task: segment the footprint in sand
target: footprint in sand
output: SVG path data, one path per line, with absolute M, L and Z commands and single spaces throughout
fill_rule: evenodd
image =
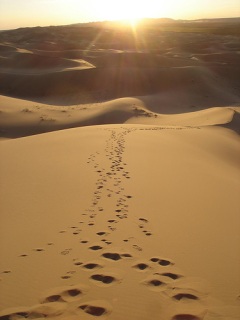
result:
M 202 318 L 200 318 L 197 316 L 189 314 L 179 314 L 174 316 L 170 319 L 173 320 L 202 320 Z
M 152 233 L 146 230 L 143 230 L 143 233 L 147 236 L 151 236 L 152 234 Z
M 152 277 L 152 278 L 146 280 L 142 282 L 145 285 L 151 289 L 152 288 L 158 288 L 166 286 L 166 283 L 162 281 L 156 277 Z
M 173 262 L 168 260 L 155 257 L 154 257 L 149 260 L 155 263 L 157 263 L 162 266 L 167 266 L 175 264 Z
M 103 249 L 104 248 L 98 245 L 95 245 L 88 248 L 91 250 L 94 250 L 95 251 Z
M 103 253 L 102 256 L 103 257 L 107 259 L 114 260 L 112 261 L 117 261 L 123 258 L 132 258 L 132 255 L 128 253 L 118 254 L 120 253 L 112 252 L 106 252 L 108 253 Z
M 80 243 L 85 244 L 89 242 L 88 240 L 81 240 Z
M 105 244 L 109 245 L 113 243 L 112 242 L 108 240 L 104 239 L 100 240 L 106 243 Z
M 179 301 L 182 300 L 199 300 L 199 299 L 196 295 L 189 293 L 179 293 L 175 295 L 172 298 Z
M 89 287 L 85 285 L 79 284 L 72 286 L 66 286 L 58 288 L 53 289 L 43 296 L 40 300 L 41 303 L 62 302 L 69 302 L 78 300 L 89 291 Z
M 108 220 L 109 223 L 117 223 L 119 221 L 112 219 Z
M 121 258 L 120 254 L 116 253 L 109 253 L 111 252 L 107 253 L 102 254 L 102 255 L 104 258 L 116 261 L 120 260 Z
M 78 230 L 74 232 L 73 231 L 73 235 L 79 235 L 82 230 Z
M 103 268 L 103 265 L 98 263 L 99 262 L 87 262 L 89 263 L 82 264 L 82 268 L 84 268 L 86 270 L 91 270 Z
M 96 317 L 104 316 L 111 313 L 112 309 L 112 307 L 107 302 L 103 301 L 91 301 L 80 305 L 78 308 L 84 312 L 93 316 L 98 316 Z
M 72 275 L 76 273 L 76 271 L 68 271 L 67 273 L 68 275 Z
M 109 233 L 105 231 L 102 231 L 95 233 L 100 236 L 107 235 Z
M 72 249 L 70 248 L 68 249 L 64 249 L 66 250 L 61 251 L 61 255 L 68 255 Z
M 47 306 L 41 305 L 37 305 L 31 308 L 24 308 L 26 307 L 19 308 L 19 311 L 12 312 L 10 313 L 8 312 L 0 317 L 1 320 L 23 319 L 40 319 L 51 318 L 55 316 L 56 314 L 59 315 L 63 314 L 66 309 L 66 305 L 61 303 L 61 304 L 52 303 L 46 307 Z
M 150 268 L 150 266 L 148 264 L 144 263 L 138 263 L 132 266 L 135 270 L 136 269 L 140 271 L 143 271 Z
M 135 244 L 134 243 L 133 248 L 139 251 L 140 251 L 144 250 L 139 246 Z M 128 240 L 127 241 L 124 240 L 126 243 Z
M 61 276 L 61 278 L 65 280 L 72 278 L 70 277 L 72 276 L 67 275 Z
M 46 251 L 42 248 L 35 248 L 37 249 L 33 249 L 33 251 L 40 252 Z
M 94 282 L 98 282 L 99 284 L 110 285 L 120 280 L 116 278 L 116 277 L 112 275 L 102 274 L 94 274 L 92 275 L 91 275 L 90 279 L 94 280 Z
M 111 227 L 113 226 L 108 226 L 108 228 L 112 231 L 114 231 L 118 229 Z
M 182 275 L 177 274 L 169 272 L 165 272 L 167 273 L 153 273 L 155 274 L 167 277 L 173 280 L 176 280 L 182 277 Z

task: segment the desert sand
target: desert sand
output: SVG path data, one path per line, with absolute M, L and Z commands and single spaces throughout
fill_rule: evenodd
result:
M 1 130 L 0 191 L 1 224 L 0 241 L 0 319 L 6 320 L 46 318 L 64 320 L 86 319 L 133 320 L 237 320 L 240 316 L 240 215 L 239 120 L 240 106 L 239 37 L 230 35 L 212 35 L 195 33 L 162 33 L 162 51 L 153 53 L 142 50 L 125 49 L 116 43 L 109 48 L 99 43 L 87 50 L 72 47 L 64 42 L 41 39 L 37 41 L 26 39 L 29 34 L 42 31 L 32 29 L 21 29 L 0 35 L 0 126 Z

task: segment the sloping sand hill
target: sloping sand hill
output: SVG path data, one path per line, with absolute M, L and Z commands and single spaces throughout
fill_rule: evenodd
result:
M 185 319 L 183 315 L 187 313 L 186 319 L 211 319 L 222 317 L 237 319 L 239 310 L 237 304 L 239 293 L 239 258 L 237 246 L 239 238 L 239 168 L 238 164 L 239 144 L 237 135 L 230 130 L 218 127 L 134 125 L 109 125 L 67 130 L 14 140 L 2 142 L 1 176 L 2 180 L 1 197 L 2 216 L 1 241 L 1 294 L 4 298 L 1 307 L 25 306 L 24 308 L 7 310 L 2 313 L 42 317 L 53 317 L 57 315 L 62 319 L 89 318 L 93 316 L 108 316 L 112 319 L 121 319 L 126 316 L 135 319 L 145 319 L 151 314 L 151 319 Z
M 124 320 L 238 320 L 240 315 L 240 247 L 239 231 L 240 225 L 239 116 L 240 110 L 238 48 L 238 37 L 194 34 L 164 34 L 159 37 L 162 43 L 161 49 L 149 52 L 138 50 L 124 50 L 121 43 L 90 46 L 85 50 L 69 41 L 49 39 L 49 32 L 42 38 L 45 32 L 36 28 L 41 41 L 33 42 L 30 30 L 17 30 L 8 35 L 9 41 L 4 38 L 0 47 L 0 180 L 0 320 L 32 319 L 87 320 L 95 319 Z M 67 37 L 64 27 L 61 31 Z

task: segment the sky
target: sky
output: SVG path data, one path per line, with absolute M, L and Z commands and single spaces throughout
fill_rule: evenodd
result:
M 139 19 L 144 17 L 153 18 L 157 18 L 166 17 L 176 19 L 192 19 L 211 18 L 234 17 L 240 17 L 240 0 L 0 0 L 0 30 L 13 29 L 21 27 L 38 26 L 61 25 L 84 22 L 110 20 L 128 20 Z

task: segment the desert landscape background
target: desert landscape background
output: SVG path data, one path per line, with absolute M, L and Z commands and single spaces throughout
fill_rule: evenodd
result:
M 70 319 L 159 320 L 238 320 L 240 315 L 240 214 L 239 194 L 240 188 L 239 155 L 240 105 L 240 18 L 224 19 L 206 19 L 191 21 L 167 19 L 145 19 L 135 27 L 117 22 L 84 23 L 65 26 L 22 28 L 0 32 L 0 151 L 1 200 L 0 265 L 0 319 L 7 320 L 45 318 Z

